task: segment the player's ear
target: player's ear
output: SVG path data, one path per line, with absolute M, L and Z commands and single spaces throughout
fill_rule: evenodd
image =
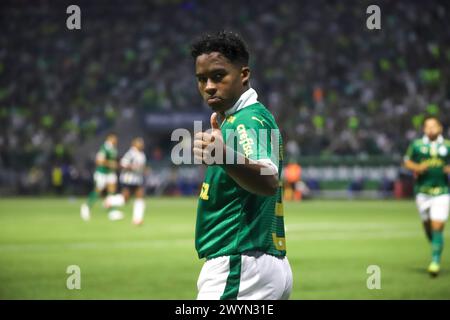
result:
M 250 68 L 247 66 L 245 66 L 241 68 L 241 79 L 243 86 L 247 86 L 249 84 L 250 72 Z

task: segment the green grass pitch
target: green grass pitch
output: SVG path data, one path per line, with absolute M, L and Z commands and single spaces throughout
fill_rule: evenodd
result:
M 131 204 L 125 206 L 126 220 L 110 222 L 99 202 L 94 210 L 92 220 L 86 223 L 79 218 L 79 209 L 82 199 L 22 198 L 0 199 L 0 299 L 196 299 L 196 281 L 203 262 L 197 258 L 194 246 L 194 235 L 196 198 L 150 198 L 146 200 L 147 207 L 145 224 L 139 228 L 131 225 Z M 425 238 L 413 201 L 315 201 L 285 202 L 285 218 L 287 229 L 287 250 L 294 276 L 294 286 L 291 299 L 450 299 L 450 248 L 444 248 L 442 271 L 438 278 L 430 278 L 426 272 L 430 256 L 430 247 Z M 67 275 L 66 270 L 69 265 L 78 265 L 81 269 L 81 290 L 69 290 L 66 286 Z M 367 268 L 371 264 L 381 268 L 381 289 L 368 290 L 366 282 L 369 276 Z M 450 244 L 450 239 L 446 231 L 446 244 Z

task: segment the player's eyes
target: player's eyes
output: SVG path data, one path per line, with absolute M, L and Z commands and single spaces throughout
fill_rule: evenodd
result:
M 211 81 L 216 82 L 220 82 L 225 76 L 225 74 L 221 73 L 215 73 L 217 74 L 213 74 L 210 78 Z M 197 76 L 197 80 L 198 82 L 203 84 L 207 82 L 208 81 L 208 77 L 202 76 Z
M 224 74 L 215 74 L 212 78 L 213 81 L 217 82 L 222 80 L 224 76 Z

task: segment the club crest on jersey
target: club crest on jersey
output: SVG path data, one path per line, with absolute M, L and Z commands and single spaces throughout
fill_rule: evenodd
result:
M 448 152 L 447 147 L 443 145 L 439 147 L 438 151 L 439 155 L 443 157 L 447 156 Z
M 234 123 L 232 122 L 234 122 L 236 118 L 233 116 L 231 115 L 227 117 L 226 120 L 228 122 L 232 124 Z
M 428 148 L 426 146 L 422 146 L 420 149 L 420 152 L 424 154 L 427 154 L 428 152 Z

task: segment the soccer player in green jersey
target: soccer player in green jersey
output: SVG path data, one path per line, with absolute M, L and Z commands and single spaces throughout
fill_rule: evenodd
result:
M 97 199 L 102 195 L 102 192 L 106 191 L 108 195 L 116 194 L 117 184 L 117 176 L 116 171 L 118 167 L 117 157 L 118 159 L 117 142 L 117 136 L 114 134 L 109 134 L 97 153 L 96 156 L 96 168 L 94 174 L 94 190 L 89 194 L 87 203 L 82 204 L 81 209 L 81 218 L 86 221 L 90 220 L 90 212 Z M 118 220 L 123 218 L 123 214 L 114 206 L 108 207 L 108 215 L 111 220 Z
M 443 249 L 444 239 L 443 232 L 445 223 L 448 218 L 450 201 L 448 176 L 450 173 L 450 141 L 443 138 L 442 134 L 443 128 L 441 123 L 437 117 L 427 117 L 424 122 L 424 135 L 422 139 L 418 139 L 412 142 L 407 150 L 404 161 L 404 166 L 408 169 L 414 172 L 416 180 L 415 186 L 416 202 L 424 227 L 427 237 L 431 243 L 432 251 L 432 260 L 428 268 L 430 275 L 435 276 L 439 274 L 441 256 Z
M 277 125 L 271 113 L 257 100 L 258 94 L 250 86 L 249 54 L 245 44 L 239 36 L 231 32 L 220 32 L 213 35 L 205 35 L 193 44 L 191 54 L 195 61 L 195 71 L 200 94 L 213 111 L 211 118 L 211 131 L 196 133 L 194 140 L 194 158 L 208 165 L 198 202 L 195 243 L 198 256 L 206 259 L 198 280 L 198 299 L 287 299 L 292 289 L 292 272 L 287 259 L 283 213 L 281 177 L 282 163 L 282 143 Z

